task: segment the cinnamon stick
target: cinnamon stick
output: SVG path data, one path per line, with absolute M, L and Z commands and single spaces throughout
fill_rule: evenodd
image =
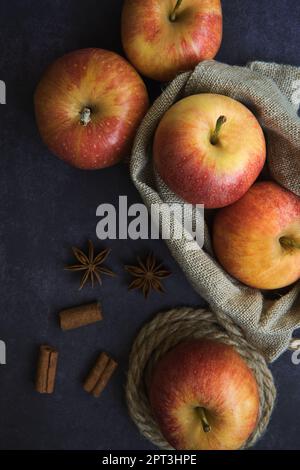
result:
M 64 310 L 59 313 L 60 321 L 60 325 L 63 331 L 74 329 L 88 325 L 102 320 L 103 319 L 101 307 L 99 303 L 93 303 L 91 304 L 83 305 Z
M 98 398 L 101 394 L 107 385 L 118 365 L 113 359 L 110 359 L 110 360 L 104 370 L 104 371 L 99 380 L 94 388 L 92 393 L 94 397 Z
M 58 358 L 58 351 L 50 346 L 46 345 L 41 345 L 40 350 L 37 369 L 36 382 L 36 392 L 43 394 L 53 394 L 54 390 Z
M 105 388 L 114 372 L 118 364 L 103 351 L 98 358 L 94 366 L 87 377 L 84 383 L 84 390 L 91 394 L 95 397 L 98 398 L 101 394 Z

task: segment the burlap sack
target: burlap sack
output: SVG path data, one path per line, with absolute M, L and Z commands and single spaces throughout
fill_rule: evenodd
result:
M 255 113 L 266 133 L 268 149 L 268 164 L 273 178 L 283 186 L 300 196 L 300 120 L 297 114 L 297 96 L 300 86 L 300 69 L 290 66 L 253 62 L 246 67 L 230 66 L 213 61 L 207 61 L 198 65 L 194 71 L 181 74 L 174 81 L 170 83 L 151 108 L 140 127 L 135 140 L 131 162 L 131 176 L 146 205 L 150 209 L 152 204 L 183 202 L 166 188 L 153 172 L 151 150 L 151 146 L 155 130 L 162 117 L 172 104 L 184 97 L 201 92 L 211 92 L 227 95 L 242 102 Z M 288 293 L 273 300 L 266 299 L 259 290 L 249 288 L 232 279 L 220 266 L 214 258 L 211 248 L 208 231 L 206 229 L 204 250 L 196 243 L 192 250 L 186 248 L 189 243 L 184 237 L 180 240 L 173 238 L 166 241 L 171 252 L 195 289 L 208 303 L 212 311 L 218 316 L 219 311 L 230 316 L 243 330 L 248 341 L 264 354 L 267 360 L 274 361 L 289 345 L 293 330 L 300 327 L 300 283 L 290 289 Z

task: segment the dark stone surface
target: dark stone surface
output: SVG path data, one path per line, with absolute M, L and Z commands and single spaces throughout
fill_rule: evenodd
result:
M 202 301 L 189 285 L 162 241 L 117 241 L 97 244 L 97 246 L 112 246 L 113 252 L 107 264 L 120 275 L 116 280 L 106 279 L 102 289 L 78 291 L 76 276 L 63 271 L 64 263 L 71 261 L 70 245 L 81 246 L 89 236 L 96 241 L 95 228 L 97 221 L 95 214 L 97 206 L 104 202 L 116 204 L 119 195 L 128 195 L 130 203 L 140 201 L 138 194 L 131 183 L 125 167 L 121 165 L 104 171 L 89 173 L 70 168 L 51 155 L 41 142 L 35 125 L 32 103 L 33 91 L 45 67 L 54 59 L 68 51 L 91 46 L 106 48 L 121 52 L 119 24 L 122 0 L 9 0 L 0 0 L 0 78 L 7 83 L 7 106 L 0 106 L 1 169 L 0 174 L 0 215 L 1 219 L 0 250 L 1 295 L 0 300 L 0 338 L 7 342 L 7 366 L 0 366 L 0 449 L 152 449 L 151 445 L 141 437 L 128 416 L 124 396 L 127 363 L 130 346 L 141 325 L 159 310 L 180 305 L 201 305 Z M 293 0 L 225 0 L 224 5 L 224 42 L 218 58 L 229 63 L 243 64 L 252 58 L 300 65 L 300 3 Z M 296 449 L 300 447 L 300 397 L 299 390 L 300 368 L 291 364 L 290 354 L 286 353 L 272 367 L 278 389 L 278 401 L 269 429 L 256 447 L 260 449 Z M 155 295 L 146 303 L 138 293 L 127 293 L 127 278 L 122 271 L 122 263 L 132 262 L 137 254 L 152 250 L 175 274 L 165 282 L 168 292 L 165 296 Z M 100 400 L 93 399 L 81 389 L 82 377 L 101 349 L 109 351 L 120 363 L 119 370 Z M 44 341 L 60 348 L 60 359 L 55 396 L 37 396 L 33 384 L 38 345 Z M 102 300 L 105 319 L 101 324 L 62 334 L 57 323 L 57 312 L 62 308 L 94 300 Z M 156 96 L 161 88 L 158 84 L 149 83 L 151 97 Z

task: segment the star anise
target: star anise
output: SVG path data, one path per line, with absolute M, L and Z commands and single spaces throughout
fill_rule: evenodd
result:
M 138 264 L 135 266 L 125 266 L 125 270 L 131 274 L 135 278 L 129 286 L 129 290 L 136 289 L 141 289 L 145 298 L 147 298 L 151 290 L 153 290 L 161 292 L 165 292 L 161 282 L 163 278 L 169 277 L 171 273 L 163 268 L 162 264 L 158 264 L 153 254 L 149 254 L 144 262 L 139 257 L 137 258 Z
M 101 286 L 102 284 L 101 274 L 105 274 L 111 276 L 116 276 L 113 272 L 107 268 L 102 265 L 111 251 L 110 249 L 105 249 L 95 256 L 94 251 L 94 245 L 90 239 L 88 242 L 88 255 L 78 248 L 72 246 L 72 250 L 75 257 L 78 260 L 79 264 L 77 264 L 65 267 L 65 269 L 70 271 L 79 272 L 84 271 L 81 281 L 80 287 L 80 291 L 90 279 L 93 287 L 96 280 Z

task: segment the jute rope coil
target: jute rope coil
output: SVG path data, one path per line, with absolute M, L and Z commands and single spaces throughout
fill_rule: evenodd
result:
M 147 395 L 147 382 L 151 376 L 152 371 L 156 363 L 163 355 L 177 344 L 189 338 L 204 338 L 217 340 L 234 347 L 238 353 L 242 356 L 254 373 L 258 384 L 260 396 L 260 406 L 259 419 L 255 430 L 244 447 L 251 447 L 261 436 L 267 427 L 273 408 L 276 396 L 276 391 L 272 375 L 262 354 L 246 341 L 240 328 L 235 325 L 230 318 L 223 315 L 217 315 L 207 310 L 183 307 L 158 314 L 155 318 L 142 328 L 135 341 L 130 356 L 128 377 L 126 391 L 128 407 L 131 416 L 142 434 L 154 444 L 162 449 L 169 450 L 173 449 L 166 441 L 160 432 L 151 411 Z

